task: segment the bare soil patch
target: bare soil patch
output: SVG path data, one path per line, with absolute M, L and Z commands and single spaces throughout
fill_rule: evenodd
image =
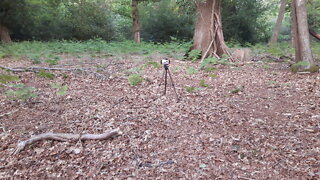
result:
M 127 79 L 128 70 L 140 65 L 134 56 L 114 61 L 107 59 L 95 59 L 100 66 L 100 73 L 105 74 L 108 78 L 98 78 L 94 74 L 79 72 L 66 72 L 67 78 L 59 71 L 55 71 L 56 79 L 50 80 L 36 76 L 33 72 L 18 73 L 25 84 L 37 88 L 38 97 L 26 102 L 8 100 L 4 95 L 5 88 L 0 88 L 0 114 L 9 113 L 0 118 L 0 178 L 27 179 L 125 179 L 129 178 L 138 179 L 307 179 L 320 179 L 320 103 L 319 74 L 294 74 L 287 70 L 287 63 L 246 63 L 242 66 L 220 66 L 216 72 L 201 72 L 191 75 L 187 75 L 184 68 L 192 66 L 196 68 L 197 64 L 174 60 L 170 67 L 181 101 L 176 103 L 174 91 L 169 87 L 166 96 L 162 96 L 164 87 L 160 85 L 163 69 L 148 67 L 141 71 L 145 80 L 140 86 L 129 86 Z M 102 141 L 68 142 L 44 141 L 31 145 L 15 156 L 10 155 L 19 141 L 27 139 L 32 135 L 48 132 L 65 133 L 99 133 L 119 127 L 124 134 L 111 140 Z M 58 96 L 50 84 L 55 82 L 68 85 L 68 95 Z M 96 69 L 96 65 L 75 59 L 68 67 L 78 67 Z M 1 64 L 13 67 L 31 65 L 24 62 L 7 62 L 2 59 Z M 185 86 L 193 86 L 199 89 L 192 93 L 186 91 Z M 199 86 L 200 80 L 204 80 L 210 86 L 205 88 Z

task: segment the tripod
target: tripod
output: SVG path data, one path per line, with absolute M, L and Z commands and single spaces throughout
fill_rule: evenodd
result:
M 169 68 L 169 64 L 164 64 L 164 70 L 165 70 L 163 74 L 162 78 L 164 78 L 164 83 L 165 87 L 164 91 L 164 95 L 166 95 L 167 85 L 168 79 L 167 81 L 168 73 L 175 93 L 177 100 L 177 102 L 179 102 L 179 98 L 177 93 L 176 90 L 171 74 Z M 161 83 L 160 84 L 161 86 Z

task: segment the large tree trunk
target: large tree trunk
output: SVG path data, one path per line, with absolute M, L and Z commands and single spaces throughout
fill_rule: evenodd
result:
M 137 0 L 132 0 L 132 16 L 133 24 L 132 28 L 134 41 L 137 43 L 140 43 L 141 42 L 140 35 L 140 29 L 139 12 L 138 7 L 139 1 Z
M 270 40 L 269 45 L 275 45 L 277 43 L 279 34 L 281 29 L 282 22 L 284 17 L 287 1 L 288 0 L 281 0 L 281 3 L 279 12 L 276 24 L 273 31 L 273 34 Z
M 0 23 L 0 34 L 1 42 L 6 43 L 12 42 L 11 41 L 11 39 L 8 28 L 4 25 Z
M 309 64 L 301 68 L 306 69 L 310 69 L 314 64 L 314 59 L 313 59 L 311 50 L 310 45 L 310 41 L 308 25 L 307 18 L 307 11 L 305 5 L 305 0 L 293 0 L 293 12 L 294 10 L 293 17 L 293 23 L 294 23 L 293 27 L 295 27 L 294 32 L 295 37 L 294 38 L 295 45 L 296 57 L 295 56 L 296 61 L 305 61 Z
M 197 16 L 195 29 L 194 34 L 194 43 L 192 49 L 196 49 L 202 51 L 202 56 L 201 60 L 209 56 L 215 56 L 216 58 L 220 58 L 222 54 L 228 53 L 229 55 L 228 48 L 225 43 L 222 29 L 221 14 L 221 0 L 208 0 L 204 1 L 197 1 Z

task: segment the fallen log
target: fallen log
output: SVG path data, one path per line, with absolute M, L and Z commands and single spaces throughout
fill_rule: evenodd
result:
M 320 34 L 317 34 L 314 30 L 310 29 L 309 30 L 310 35 L 311 35 L 318 40 L 320 40 Z
M 43 70 L 60 71 L 79 71 L 83 72 L 92 73 L 96 75 L 97 76 L 102 77 L 106 77 L 106 76 L 100 73 L 86 69 L 80 68 L 60 68 L 42 67 L 18 67 L 14 68 L 2 66 L 0 64 L 0 69 L 2 69 L 13 72 L 37 72 Z
M 77 141 L 82 140 L 80 141 L 89 140 L 104 140 L 110 138 L 114 136 L 120 135 L 122 134 L 120 130 L 119 129 L 115 129 L 106 132 L 102 134 L 82 134 L 62 133 L 54 133 L 50 132 L 37 135 L 36 135 L 32 137 L 27 140 L 19 142 L 16 147 L 12 154 L 13 155 L 15 155 L 22 151 L 25 147 L 39 141 L 44 140 L 48 140 L 67 141 Z

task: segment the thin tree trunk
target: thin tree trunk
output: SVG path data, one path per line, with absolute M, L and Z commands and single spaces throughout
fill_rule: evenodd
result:
M 220 58 L 222 54 L 226 54 L 226 53 L 230 55 L 228 48 L 225 43 L 222 29 L 221 14 L 221 0 L 206 0 L 205 2 L 201 1 L 197 2 L 197 16 L 195 29 L 194 34 L 194 43 L 192 49 L 196 49 L 202 51 L 202 55 L 201 62 L 205 58 L 209 56 L 213 56 L 217 58 Z
M 0 34 L 1 42 L 6 43 L 10 43 L 12 41 L 10 36 L 8 28 L 4 25 L 0 23 Z
M 281 3 L 279 12 L 276 24 L 273 31 L 273 34 L 270 40 L 269 45 L 275 45 L 277 43 L 279 34 L 281 29 L 282 22 L 284 17 L 287 1 L 288 0 L 281 0 Z
M 292 21 L 292 27 L 291 31 L 292 35 L 291 36 L 293 37 L 291 37 L 293 49 L 294 48 L 296 49 L 295 54 L 295 58 L 293 59 L 297 62 L 298 62 L 301 56 L 300 53 L 300 51 L 296 50 L 300 48 L 299 46 L 300 44 L 299 45 L 298 34 L 298 28 L 296 12 L 295 0 L 293 0 L 292 3 L 291 7 L 292 9 L 291 15 Z
M 308 69 L 312 66 L 314 65 L 314 59 L 313 59 L 310 45 L 310 41 L 308 25 L 307 18 L 307 11 L 305 5 L 305 0 L 294 0 L 295 12 L 297 25 L 296 30 L 297 28 L 297 34 L 295 42 L 296 42 L 296 61 L 304 61 L 308 62 L 308 65 L 303 67 L 303 69 Z
M 132 0 L 132 16 L 133 24 L 132 28 L 134 41 L 137 43 L 140 43 L 141 42 L 140 33 L 140 27 L 139 12 L 138 7 L 139 1 L 137 0 Z

